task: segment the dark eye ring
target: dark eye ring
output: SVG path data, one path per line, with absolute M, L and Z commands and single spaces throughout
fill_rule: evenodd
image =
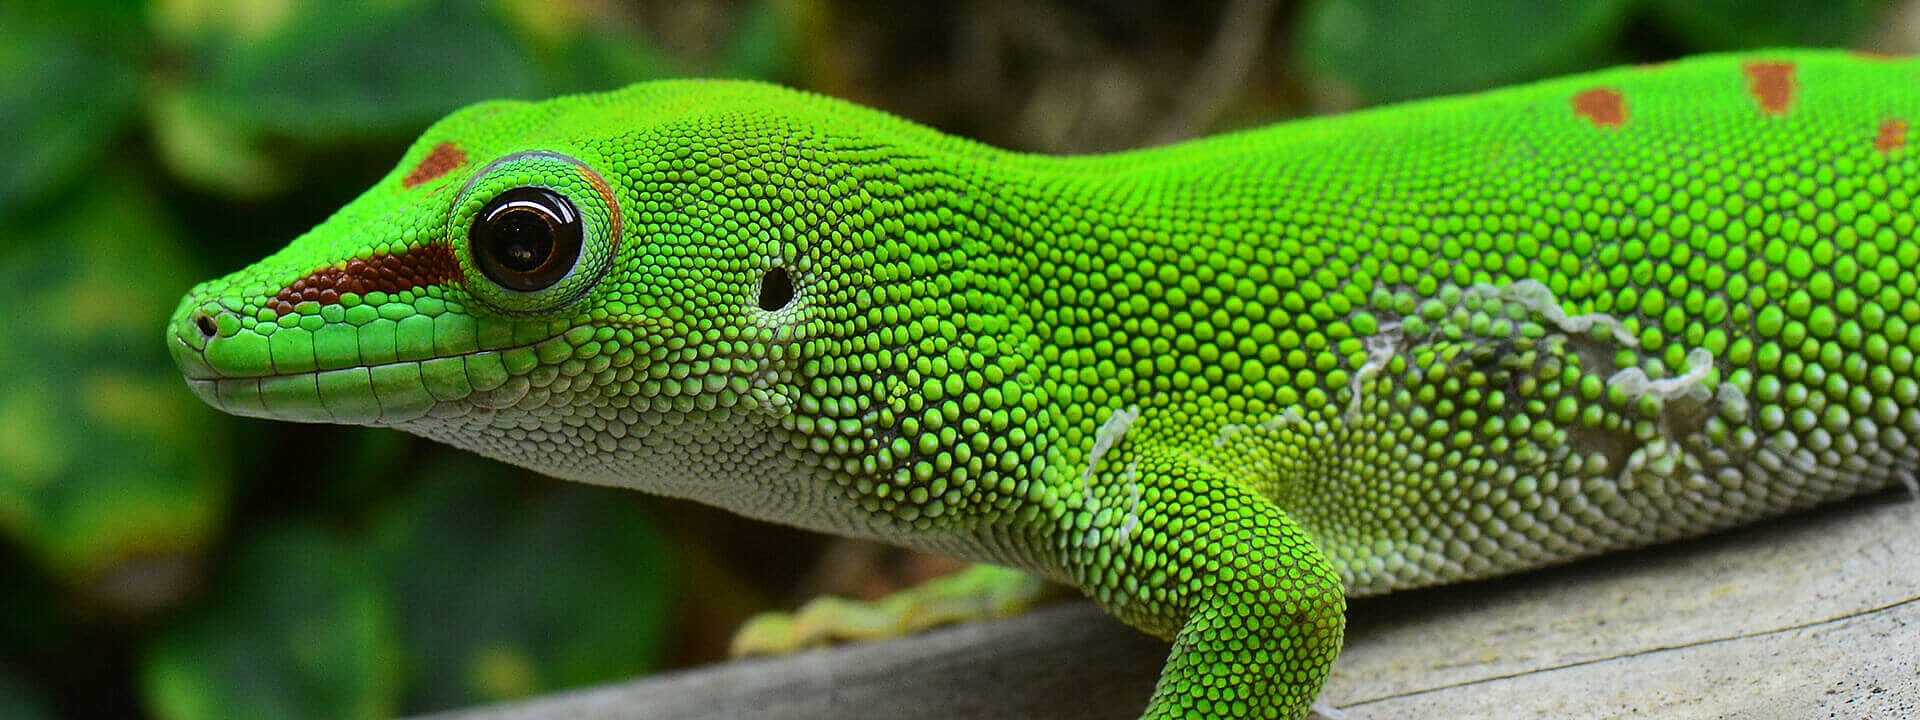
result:
M 546 289 L 565 277 L 578 261 L 582 247 L 583 231 L 579 213 L 567 198 L 546 188 L 518 187 L 499 194 L 478 213 L 469 232 L 470 249 L 481 271 L 491 280 L 507 289 L 528 292 Z

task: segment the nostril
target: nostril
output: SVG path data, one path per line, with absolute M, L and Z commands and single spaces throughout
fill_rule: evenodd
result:
M 197 311 L 194 316 L 194 323 L 204 339 L 211 339 L 216 335 L 218 329 L 217 324 L 211 315 L 205 311 Z

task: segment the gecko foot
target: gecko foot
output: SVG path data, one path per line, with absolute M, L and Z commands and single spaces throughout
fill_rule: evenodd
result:
M 765 612 L 748 619 L 735 634 L 729 651 L 734 657 L 790 653 L 798 650 L 849 641 L 879 639 L 903 635 L 942 625 L 977 619 L 1008 616 L 1064 594 L 1063 588 L 1025 572 L 977 563 L 955 573 L 933 579 L 873 601 L 863 601 L 831 596 L 816 598 L 793 612 Z

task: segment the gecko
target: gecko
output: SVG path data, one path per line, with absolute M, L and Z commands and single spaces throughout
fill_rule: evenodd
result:
M 1909 135 L 1920 110 L 1920 61 L 1837 51 L 1766 50 L 1599 71 L 1482 93 L 1412 102 L 1123 152 L 1061 156 L 1006 151 L 834 98 L 749 81 L 667 80 L 537 102 L 481 102 L 436 122 L 370 190 L 257 264 L 190 290 L 171 318 L 165 340 L 195 394 L 239 416 L 392 427 L 551 475 L 709 503 L 750 517 L 1016 568 L 1078 588 L 1116 618 L 1173 643 L 1144 718 L 1299 718 L 1309 710 L 1341 646 L 1346 598 L 1493 576 L 1720 530 L 1913 480 L 1920 420 L 1920 240 L 1915 233 L 1920 161 Z

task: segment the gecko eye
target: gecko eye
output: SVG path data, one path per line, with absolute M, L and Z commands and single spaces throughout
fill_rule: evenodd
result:
M 568 274 L 579 259 L 583 235 L 582 222 L 573 204 L 565 197 L 545 188 L 521 187 L 503 192 L 488 203 L 477 215 L 469 232 L 472 254 L 483 273 L 494 282 L 508 289 L 525 292 L 539 291 L 552 286 Z

